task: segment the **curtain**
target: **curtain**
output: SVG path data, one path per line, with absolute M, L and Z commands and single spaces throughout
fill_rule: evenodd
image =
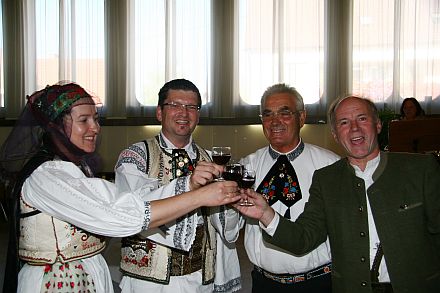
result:
M 1 5 L 0 7 L 0 108 L 1 110 L 4 106 L 4 66 L 3 55 L 4 57 L 3 51 L 4 53 L 3 46 L 3 16 L 2 18 L 3 10 Z
M 353 0 L 353 23 L 352 52 L 353 63 L 352 72 L 352 92 L 369 97 L 384 108 L 389 108 L 398 114 L 402 99 L 409 97 L 413 97 L 419 100 L 426 113 L 429 114 L 440 111 L 440 1 L 436 0 Z
M 23 5 L 22 1 L 2 1 L 2 25 L 3 33 L 4 79 L 4 108 L 0 112 L 4 118 L 16 118 L 20 114 L 25 103 L 24 94 L 25 96 L 24 85 L 24 73 L 23 58 L 24 54 L 23 29 Z

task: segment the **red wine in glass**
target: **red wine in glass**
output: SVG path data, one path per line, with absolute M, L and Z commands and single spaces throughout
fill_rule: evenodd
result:
M 229 162 L 231 158 L 231 154 L 215 155 L 213 154 L 212 156 L 213 162 L 219 165 L 225 165 Z
M 239 185 L 242 178 L 242 169 L 243 171 L 242 165 L 238 164 L 232 164 L 230 165 L 226 165 L 225 170 L 222 175 L 222 176 L 225 180 L 234 181 L 238 183 Z
M 255 177 L 247 177 L 243 176 L 241 179 L 240 183 L 240 187 L 246 189 L 252 188 L 255 182 Z
M 241 175 L 237 173 L 225 172 L 223 172 L 222 177 L 226 180 L 230 181 L 234 181 L 238 183 L 239 184 L 241 180 Z
M 240 183 L 240 187 L 244 189 L 251 189 L 255 182 L 256 172 L 253 170 L 245 169 L 243 172 L 242 179 L 241 177 Z M 240 202 L 240 205 L 243 206 L 252 206 L 255 205 L 251 202 L 249 202 L 247 198 L 244 201 Z
M 226 165 L 229 161 L 231 158 L 231 148 L 226 146 L 227 147 L 220 147 L 214 146 L 211 151 L 212 151 L 211 155 L 213 162 L 219 165 Z M 224 180 L 221 174 L 220 177 L 214 180 L 219 181 Z

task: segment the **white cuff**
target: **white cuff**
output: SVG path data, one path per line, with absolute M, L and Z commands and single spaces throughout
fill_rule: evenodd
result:
M 274 217 L 267 227 L 266 227 L 260 222 L 259 221 L 259 225 L 268 235 L 273 236 L 277 228 L 279 221 L 280 217 L 278 213 L 276 211 Z

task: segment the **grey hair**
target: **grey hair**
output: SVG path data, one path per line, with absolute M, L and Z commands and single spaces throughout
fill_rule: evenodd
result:
M 266 89 L 261 98 L 260 105 L 260 111 L 261 113 L 263 109 L 263 105 L 265 104 L 267 98 L 275 94 L 284 93 L 285 93 L 289 94 L 295 98 L 296 104 L 296 110 L 299 111 L 303 111 L 304 109 L 304 104 L 303 99 L 300 93 L 293 87 L 291 87 L 284 83 L 280 83 L 271 86 Z
M 379 121 L 379 116 L 377 107 L 376 106 L 370 99 L 354 95 L 348 95 L 339 98 L 332 102 L 332 103 L 329 108 L 328 113 L 328 119 L 330 122 L 332 132 L 335 132 L 336 126 L 336 116 L 335 114 L 341 102 L 348 98 L 355 98 L 364 101 L 369 109 L 375 122 Z

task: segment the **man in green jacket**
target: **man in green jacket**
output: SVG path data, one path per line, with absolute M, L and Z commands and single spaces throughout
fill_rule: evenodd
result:
M 250 199 L 256 204 L 252 207 L 236 206 L 243 214 L 258 219 L 262 228 L 265 232 L 264 240 L 296 254 L 303 254 L 315 248 L 329 237 L 333 263 L 332 274 L 333 293 L 369 292 L 422 293 L 440 292 L 440 166 L 432 155 L 380 152 L 377 136 L 381 129 L 381 124 L 375 105 L 370 101 L 359 97 L 349 96 L 338 100 L 330 107 L 329 116 L 334 138 L 346 151 L 347 157 L 331 165 L 315 171 L 310 191 L 310 198 L 301 216 L 294 222 L 287 221 L 277 215 L 260 196 L 251 190 L 246 191 Z

